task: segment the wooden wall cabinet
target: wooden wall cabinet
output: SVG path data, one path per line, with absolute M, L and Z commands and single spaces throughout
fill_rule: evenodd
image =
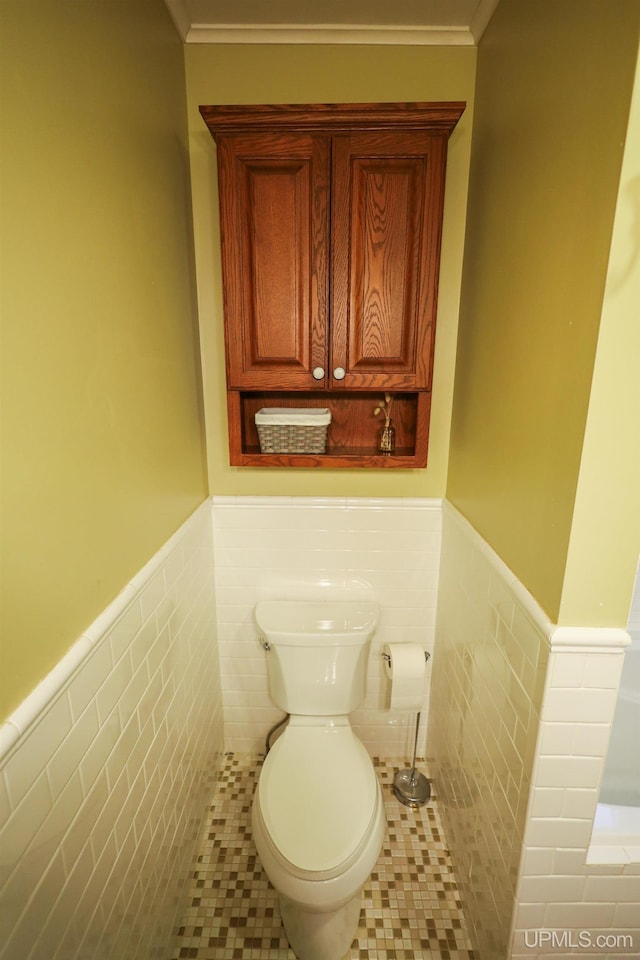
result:
M 232 465 L 421 467 L 426 465 L 447 141 L 465 106 L 461 103 L 260 106 L 203 106 L 199 109 L 218 147 L 230 455 Z M 327 406 L 333 411 L 327 454 L 310 456 L 261 455 L 253 418 L 260 406 Z M 395 456 L 377 456 L 376 445 L 380 422 L 372 412 L 386 391 L 394 395 L 393 415 L 398 437 Z

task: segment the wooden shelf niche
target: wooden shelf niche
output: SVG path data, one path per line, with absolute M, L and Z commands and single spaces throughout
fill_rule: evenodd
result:
M 229 405 L 229 423 L 238 427 L 230 431 L 230 463 L 234 466 L 341 467 L 418 468 L 426 466 L 428 431 L 425 427 L 429 420 L 430 392 L 418 392 L 393 395 L 392 421 L 396 430 L 396 452 L 391 455 L 381 455 L 377 449 L 378 436 L 385 418 L 372 412 L 383 398 L 379 391 L 351 393 L 322 391 L 305 393 L 272 391 L 230 391 L 228 395 Z M 329 428 L 326 453 L 309 455 L 299 454 L 261 454 L 254 414 L 263 407 L 304 408 L 329 408 L 332 418 Z

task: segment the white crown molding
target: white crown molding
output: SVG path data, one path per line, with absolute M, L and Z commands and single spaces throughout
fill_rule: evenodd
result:
M 282 508 L 304 508 L 361 509 L 374 510 L 394 509 L 442 511 L 442 498 L 370 497 L 321 497 L 287 496 L 231 495 L 212 495 L 210 499 L 214 510 L 218 508 Z
M 345 24 L 327 24 L 317 25 L 295 24 L 192 24 L 186 34 L 181 33 L 185 42 L 191 44 L 340 44 L 363 45 L 423 45 L 474 46 L 475 40 L 471 30 L 465 27 L 442 27 Z M 180 5 L 180 0 L 165 0 L 170 8 Z
M 263 23 L 258 13 L 265 0 L 248 0 L 242 10 L 248 18 L 239 22 L 225 22 L 225 5 L 209 0 L 164 0 L 180 36 L 184 43 L 207 44 L 337 44 L 473 46 L 478 44 L 500 0 L 459 0 L 462 6 L 457 12 L 458 24 L 448 23 L 441 17 L 447 5 L 438 0 L 414 0 L 398 9 L 399 23 L 322 22 L 323 4 L 318 0 L 309 0 L 311 9 L 318 11 L 316 23 L 296 23 L 296 0 L 281 0 L 279 7 L 283 19 Z M 349 6 L 347 1 L 342 11 L 347 19 Z M 226 12 L 232 9 L 232 5 L 226 4 Z M 383 18 L 388 21 L 388 10 Z
M 476 12 L 470 25 L 470 32 L 476 45 L 478 44 L 500 0 L 483 0 L 478 5 Z
M 171 16 L 178 33 L 182 40 L 186 42 L 186 39 L 191 27 L 191 22 L 184 4 L 184 0 L 165 0 L 165 4 Z

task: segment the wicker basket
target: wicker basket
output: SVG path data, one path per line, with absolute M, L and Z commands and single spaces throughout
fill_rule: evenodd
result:
M 262 453 L 289 454 L 323 454 L 326 450 L 328 428 L 331 421 L 331 412 L 326 408 L 306 408 L 302 409 L 278 408 L 263 408 L 255 414 L 255 421 Z

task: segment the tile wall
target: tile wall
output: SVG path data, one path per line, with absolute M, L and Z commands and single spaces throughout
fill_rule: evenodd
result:
M 427 756 L 440 799 L 440 808 L 471 935 L 482 960 L 570 960 L 587 957 L 614 960 L 640 953 L 640 864 L 586 863 L 623 660 L 629 637 L 625 630 L 558 627 L 550 623 L 535 601 L 485 542 L 453 507 L 445 502 L 443 511 L 442 556 Z
M 8 960 L 96 960 L 165 958 L 169 948 L 207 801 L 200 788 L 206 771 L 219 762 L 222 749 L 222 713 L 216 640 L 211 509 L 207 501 L 124 590 L 0 730 L 0 959 Z
M 410 640 L 433 652 L 433 681 L 425 690 L 422 733 L 461 893 L 471 937 L 483 959 L 552 957 L 547 944 L 532 948 L 540 931 L 576 929 L 638 932 L 640 866 L 584 864 L 614 706 L 626 632 L 555 629 L 516 578 L 453 507 L 440 501 L 282 498 L 216 498 L 204 504 L 83 636 L 0 731 L 0 960 L 100 960 L 165 958 L 207 801 L 198 787 L 219 762 L 222 748 L 244 754 L 263 750 L 265 732 L 282 715 L 268 697 L 265 656 L 257 640 L 252 611 L 260 597 L 350 595 L 378 599 L 383 614 L 370 659 L 367 699 L 353 724 L 372 754 L 398 758 L 411 755 L 415 716 L 387 710 L 389 690 L 380 655 L 382 643 Z M 618 951 L 592 954 L 603 959 L 624 955 Z
M 371 597 L 381 605 L 381 622 L 372 644 L 366 702 L 352 717 L 354 728 L 371 753 L 380 756 L 410 757 L 415 734 L 415 714 L 388 711 L 389 683 L 384 674 L 380 648 L 386 642 L 413 641 L 432 651 L 433 645 L 441 534 L 441 500 L 421 499 L 213 497 L 216 594 L 227 749 L 244 754 L 263 750 L 266 733 L 283 715 L 268 695 L 265 655 L 258 642 L 252 609 L 260 598 L 340 596 Z M 428 706 L 428 668 L 422 716 L 426 721 Z
M 544 618 L 503 563 L 453 507 L 444 504 L 440 589 L 426 758 L 432 772 L 472 940 L 483 960 L 502 960 L 508 956 L 509 928 L 514 902 L 548 654 Z
M 640 955 L 640 863 L 587 863 L 587 859 L 607 860 L 607 855 L 597 857 L 593 851 L 588 857 L 592 829 L 628 635 L 625 630 L 598 630 L 558 628 L 552 632 L 549 670 L 542 707 L 541 724 L 517 896 L 512 957 L 524 960 L 561 957 L 565 960 L 591 956 L 611 960 Z

